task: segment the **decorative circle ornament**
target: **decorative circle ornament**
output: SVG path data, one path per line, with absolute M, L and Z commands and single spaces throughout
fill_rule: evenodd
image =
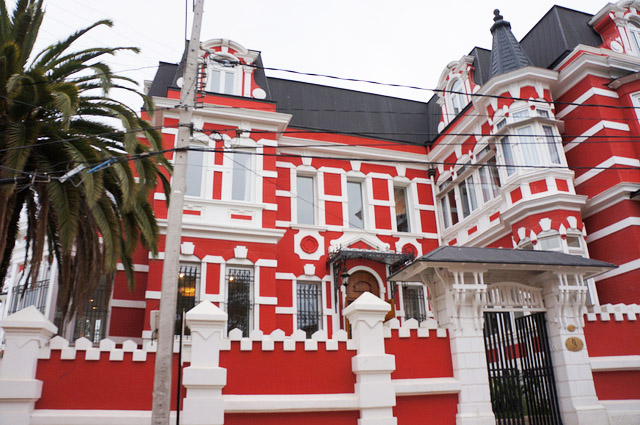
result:
M 305 236 L 300 242 L 300 246 L 303 252 L 308 253 L 306 254 L 311 254 L 317 251 L 319 247 L 319 243 L 318 242 L 314 237 L 310 236 Z
M 583 349 L 584 345 L 583 341 L 579 338 L 574 336 L 569 338 L 565 341 L 565 345 L 568 350 L 573 352 L 577 352 Z
M 402 248 L 402 254 L 408 255 L 412 255 L 415 258 L 417 254 L 416 249 L 412 244 L 405 244 Z

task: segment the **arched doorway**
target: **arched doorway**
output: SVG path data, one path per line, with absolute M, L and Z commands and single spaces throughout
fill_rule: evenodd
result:
M 369 292 L 379 297 L 380 295 L 380 290 L 379 285 L 375 277 L 370 273 L 366 271 L 356 271 L 349 276 L 348 284 L 346 290 L 346 294 L 345 307 L 355 300 L 365 292 Z

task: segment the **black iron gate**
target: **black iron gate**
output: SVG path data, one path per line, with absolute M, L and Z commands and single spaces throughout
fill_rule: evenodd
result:
M 492 405 L 497 425 L 562 425 L 559 409 L 544 313 L 540 312 L 514 318 L 512 312 L 485 312 L 484 335 Z

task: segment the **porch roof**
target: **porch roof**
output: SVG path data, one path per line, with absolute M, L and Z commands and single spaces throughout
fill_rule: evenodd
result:
M 617 266 L 611 263 L 552 251 L 519 250 L 513 249 L 471 247 L 441 246 L 409 263 L 388 278 L 392 281 L 411 281 L 416 279 L 420 272 L 433 267 L 447 267 L 466 264 L 480 265 L 484 264 L 490 269 L 515 269 L 520 270 L 543 271 L 554 269 L 572 269 L 578 272 L 582 271 L 591 276 L 604 272 Z

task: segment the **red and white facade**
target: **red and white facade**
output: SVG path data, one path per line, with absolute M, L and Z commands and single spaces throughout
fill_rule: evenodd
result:
M 471 54 L 449 64 L 442 72 L 434 100 L 442 115 L 430 144 L 411 143 L 338 131 L 310 129 L 296 123 L 296 110 L 284 112 L 258 76 L 259 54 L 224 38 L 202 43 L 201 96 L 194 114 L 181 248 L 181 298 L 189 308 L 205 300 L 187 318 L 193 336 L 186 351 L 184 423 L 260 423 L 413 424 L 431 416 L 437 424 L 495 424 L 487 378 L 486 355 L 482 337 L 482 312 L 499 308 L 521 312 L 546 311 L 562 416 L 565 424 L 633 424 L 640 419 L 640 235 L 640 106 L 640 1 L 621 1 L 607 5 L 587 22 L 603 41 L 600 46 L 578 44 L 550 67 L 525 66 L 490 77 L 480 85 L 478 57 Z M 135 257 L 136 289 L 129 292 L 124 275 L 117 275 L 107 312 L 84 328 L 67 324 L 60 337 L 44 320 L 54 321 L 55 263 L 41 318 L 32 308 L 0 321 L 8 336 L 0 377 L 0 424 L 3 408 L 17 423 L 148 423 L 155 347 L 153 326 L 161 291 L 164 239 L 157 259 L 142 250 Z M 558 267 L 545 270 L 505 267 L 514 278 L 499 280 L 494 266 L 442 266 L 437 277 L 425 273 L 409 282 L 390 282 L 397 261 L 426 254 L 440 246 L 454 246 L 557 251 L 609 262 L 619 266 L 599 275 Z M 166 148 L 176 144 L 180 91 L 174 79 L 153 95 Z M 536 295 L 516 307 L 488 294 L 501 287 Z M 160 187 L 152 201 L 163 235 L 166 230 L 167 206 Z M 11 309 L 21 261 L 16 257 L 4 304 L 6 316 Z M 570 337 L 581 339 L 586 348 L 575 352 L 563 347 Z M 223 409 L 212 417 L 202 414 L 204 405 Z M 10 372 L 23 361 L 32 362 L 23 374 Z M 128 397 L 123 381 L 145 397 Z M 199 378 L 214 369 L 209 382 Z

